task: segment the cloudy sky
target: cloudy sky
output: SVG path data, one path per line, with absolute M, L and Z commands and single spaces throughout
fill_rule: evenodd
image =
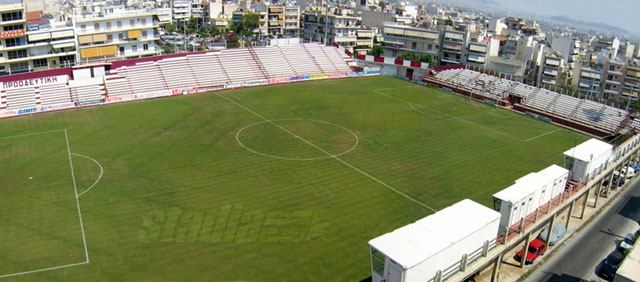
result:
M 550 16 L 561 15 L 565 15 L 573 19 L 588 22 L 599 22 L 622 28 L 632 33 L 640 35 L 640 0 L 539 0 L 493 0 L 503 5 L 512 8 Z

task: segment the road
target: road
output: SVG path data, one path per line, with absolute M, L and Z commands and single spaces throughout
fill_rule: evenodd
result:
M 637 221 L 640 217 L 640 182 L 637 176 L 628 188 L 590 224 L 568 241 L 563 247 L 559 249 L 539 268 L 526 279 L 527 282 L 540 281 L 606 281 L 596 275 L 597 267 L 606 256 L 616 249 L 617 243 L 629 233 L 635 232 L 639 227 Z

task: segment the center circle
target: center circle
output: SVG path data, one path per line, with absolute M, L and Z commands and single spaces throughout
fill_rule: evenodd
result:
M 287 119 L 266 120 L 249 124 L 237 131 L 235 138 L 238 144 L 247 150 L 256 154 L 277 159 L 303 161 L 326 159 L 343 155 L 352 151 L 356 148 L 359 142 L 358 136 L 354 132 L 343 126 L 320 120 L 291 118 Z

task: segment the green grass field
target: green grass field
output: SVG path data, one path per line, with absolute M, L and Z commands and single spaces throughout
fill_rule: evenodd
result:
M 467 197 L 490 207 L 492 195 L 525 174 L 562 162 L 562 152 L 589 137 L 572 131 L 434 89 L 391 78 L 378 77 L 311 82 L 244 89 L 89 108 L 0 121 L 0 276 L 80 263 L 76 266 L 7 277 L 11 280 L 105 281 L 109 280 L 304 281 L 359 281 L 370 276 L 368 240 L 414 221 Z M 90 263 L 85 264 L 85 253 L 69 158 L 72 162 Z M 64 131 L 9 138 L 4 137 L 67 129 L 70 148 L 68 152 Z M 98 183 L 85 193 L 101 174 L 101 168 L 88 157 L 95 159 L 104 170 Z

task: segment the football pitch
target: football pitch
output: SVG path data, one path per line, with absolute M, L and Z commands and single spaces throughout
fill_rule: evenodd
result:
M 368 77 L 250 88 L 128 103 L 0 120 L 0 279 L 82 281 L 129 280 L 284 281 L 359 281 L 371 276 L 367 241 L 467 198 L 491 207 L 491 195 L 509 186 L 515 179 L 553 164 L 562 164 L 562 152 L 590 138 L 583 134 L 435 89 L 388 77 Z

